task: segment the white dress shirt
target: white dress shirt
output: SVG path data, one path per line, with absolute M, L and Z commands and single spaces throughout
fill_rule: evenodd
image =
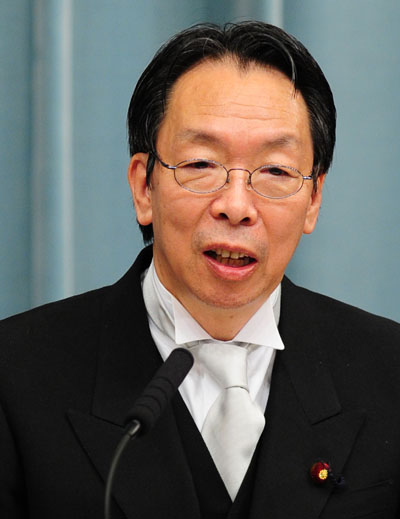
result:
M 152 262 L 148 270 L 144 273 L 142 284 L 144 300 L 148 316 L 151 335 L 164 361 L 175 347 L 186 347 L 191 350 L 195 359 L 195 364 L 181 385 L 179 391 L 200 432 L 207 413 L 222 389 L 196 359 L 196 349 L 200 341 L 224 342 L 212 338 L 197 322 L 180 303 L 161 283 Z M 232 340 L 226 342 L 236 344 L 248 348 L 248 378 L 249 392 L 252 399 L 259 405 L 261 410 L 265 410 L 269 394 L 272 370 L 276 350 L 283 350 L 284 346 L 277 328 L 280 311 L 280 297 L 281 289 L 279 285 L 265 302 Z

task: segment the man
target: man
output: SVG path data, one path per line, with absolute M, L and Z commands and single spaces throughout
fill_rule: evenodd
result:
M 128 174 L 138 220 L 146 241 L 154 244 L 142 252 L 128 273 L 113 286 L 52 304 L 4 321 L 1 327 L 0 374 L 0 507 L 5 518 L 101 518 L 105 478 L 129 410 L 170 350 L 182 345 L 192 351 L 196 362 L 172 403 L 151 431 L 129 444 L 121 460 L 114 485 L 113 518 L 326 518 L 398 518 L 399 458 L 399 325 L 292 285 L 283 274 L 303 233 L 311 233 L 316 225 L 324 181 L 334 148 L 335 110 L 330 89 L 317 63 L 299 42 L 276 27 L 254 21 L 220 28 L 206 24 L 183 31 L 161 48 L 140 79 L 128 108 L 131 156 Z

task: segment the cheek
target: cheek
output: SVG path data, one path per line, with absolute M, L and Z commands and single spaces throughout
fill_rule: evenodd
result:
M 159 189 L 153 193 L 152 205 L 153 209 L 153 224 L 155 235 L 159 240 L 177 243 L 185 242 L 186 244 L 190 244 L 191 240 L 190 236 L 195 232 L 204 211 L 204 201 L 195 198 L 180 188 L 179 192 Z
M 297 205 L 287 202 L 275 207 L 273 211 L 264 216 L 264 223 L 270 244 L 274 249 L 275 254 L 282 256 L 293 253 L 303 233 L 305 217 L 305 212 L 303 204 L 299 207 Z

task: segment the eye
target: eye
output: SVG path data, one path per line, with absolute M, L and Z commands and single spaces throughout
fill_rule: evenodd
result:
M 212 169 L 216 167 L 216 164 L 212 162 L 205 159 L 197 159 L 199 160 L 194 160 L 186 162 L 182 164 L 181 163 L 181 167 L 196 169 L 197 170 Z
M 267 165 L 260 167 L 257 171 L 259 177 L 274 179 L 279 179 L 283 181 L 289 179 L 298 179 L 302 176 L 296 169 L 291 167 L 277 164 L 279 165 Z
M 259 172 L 262 174 L 269 174 L 275 176 L 286 176 L 288 175 L 288 171 L 280 167 L 276 166 L 264 166 L 260 168 Z
M 181 162 L 175 169 L 175 179 L 181 186 L 190 191 L 200 193 L 209 193 L 220 189 L 226 183 L 226 171 L 223 166 L 211 160 L 203 159 L 191 159 Z

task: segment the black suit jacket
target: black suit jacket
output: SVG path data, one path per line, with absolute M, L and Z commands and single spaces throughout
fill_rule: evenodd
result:
M 145 250 L 127 274 L 115 285 L 42 307 L 3 321 L 0 326 L 0 508 L 1 518 L 84 519 L 102 518 L 104 483 L 112 453 L 122 434 L 125 415 L 162 362 L 150 335 L 140 284 L 140 274 L 150 262 L 150 250 Z M 256 519 L 262 518 L 337 519 L 353 518 L 386 519 L 397 517 L 400 475 L 400 325 L 297 287 L 285 279 L 283 283 L 280 328 L 285 350 L 277 354 L 266 415 L 266 426 L 257 450 L 258 459 L 251 505 L 237 517 Z M 114 487 L 114 518 L 201 519 L 195 485 L 173 411 L 170 406 L 149 434 L 131 442 L 121 462 Z M 309 468 L 319 459 L 329 462 L 334 472 L 345 476 L 346 488 L 338 491 L 330 481 L 318 486 L 309 477 Z M 178 393 L 174 404 L 184 406 Z

